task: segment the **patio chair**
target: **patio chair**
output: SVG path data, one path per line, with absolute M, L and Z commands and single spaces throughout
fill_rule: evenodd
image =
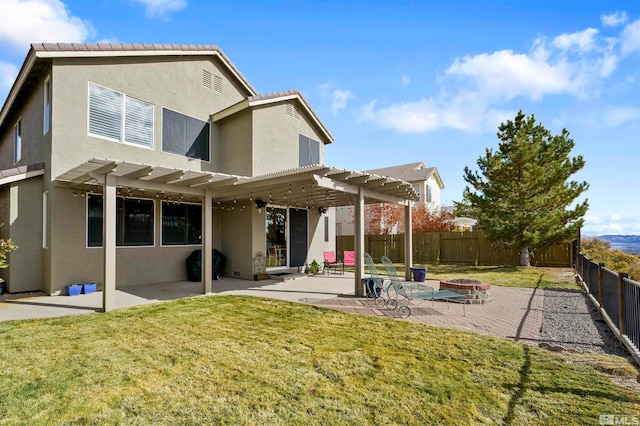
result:
M 351 266 L 355 267 L 355 251 L 344 251 L 343 254 L 343 262 L 344 266 Z
M 344 274 L 344 264 L 340 259 L 336 259 L 335 252 L 331 251 L 323 251 L 324 261 L 324 270 L 328 275 L 332 271 L 337 271 L 342 274 Z
M 377 269 L 372 258 L 368 253 L 364 253 L 365 268 L 365 272 L 371 276 L 363 278 L 368 281 L 367 282 L 366 294 L 367 298 L 373 298 L 376 306 L 380 308 L 384 308 L 386 304 L 383 294 L 384 294 L 384 279 L 379 276 Z
M 415 299 L 420 301 L 431 300 L 434 307 L 435 300 L 444 300 L 448 303 L 450 301 L 463 304 L 463 315 L 466 316 L 466 297 L 462 295 L 449 290 L 442 290 L 436 291 L 431 287 L 421 283 L 402 281 L 398 275 L 394 265 L 388 257 L 382 256 L 381 260 L 385 270 L 391 282 L 387 289 L 387 298 L 386 305 L 388 309 L 393 310 L 398 309 L 398 316 L 401 318 L 406 318 L 410 316 L 411 310 L 408 305 L 410 301 Z M 391 292 L 394 293 L 392 298 Z

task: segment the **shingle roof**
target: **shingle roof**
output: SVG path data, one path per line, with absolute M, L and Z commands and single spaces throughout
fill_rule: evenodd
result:
M 378 175 L 391 177 L 409 182 L 425 181 L 434 175 L 440 187 L 444 189 L 444 185 L 438 172 L 436 167 L 425 167 L 424 162 L 415 162 L 406 164 L 370 170 L 364 172 Z
M 127 52 L 156 52 L 159 54 L 168 54 L 172 52 L 189 52 L 207 54 L 211 52 L 216 52 L 222 57 L 227 64 L 238 76 L 242 81 L 254 94 L 259 94 L 218 46 L 211 44 L 151 44 L 129 43 L 35 43 L 31 45 L 35 52 L 112 52 L 116 53 Z

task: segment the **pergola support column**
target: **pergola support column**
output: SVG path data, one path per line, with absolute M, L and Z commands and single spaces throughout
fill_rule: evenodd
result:
M 355 274 L 354 293 L 356 297 L 364 297 L 364 287 L 362 284 L 362 279 L 364 275 L 364 209 L 365 211 L 364 196 L 362 190 L 359 190 L 356 196 L 355 211 Z
M 405 237 L 404 241 L 405 247 L 404 246 L 405 256 L 405 281 L 411 281 L 412 251 L 412 218 L 411 214 L 412 212 L 411 204 L 410 200 L 405 207 L 404 217 L 405 221 Z
M 212 276 L 213 271 L 212 246 L 213 238 L 212 234 L 213 226 L 212 203 L 212 192 L 210 189 L 206 189 L 204 194 L 202 207 L 203 211 L 202 218 L 202 246 L 201 269 L 201 277 L 203 289 L 203 293 L 207 294 L 212 292 Z
M 103 311 L 108 312 L 116 308 L 116 204 L 116 176 L 106 175 L 104 179 L 103 204 L 103 235 L 104 269 L 103 300 Z

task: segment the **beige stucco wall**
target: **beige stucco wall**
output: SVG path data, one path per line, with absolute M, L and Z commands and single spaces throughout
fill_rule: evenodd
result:
M 307 264 L 315 260 L 320 263 L 324 260 L 323 251 L 335 251 L 336 247 L 335 228 L 335 208 L 329 208 L 326 214 L 321 215 L 317 209 L 311 209 L 308 216 L 309 224 L 309 248 L 307 260 Z M 325 217 L 329 217 L 329 237 L 326 243 L 324 239 L 325 235 L 324 223 Z
M 8 261 L 10 266 L 3 277 L 7 282 L 7 287 L 10 292 L 20 292 L 40 290 L 43 282 L 42 269 L 42 177 L 36 177 L 10 184 L 2 194 L 4 199 L 1 206 L 3 210 L 8 207 L 9 214 L 8 220 L 5 224 L 6 228 L 2 230 L 6 237 L 10 237 L 19 249 L 9 255 Z
M 55 112 L 53 119 L 54 138 L 53 142 L 52 175 L 56 176 L 91 158 L 127 159 L 127 161 L 193 170 L 217 171 L 213 162 L 200 161 L 162 151 L 162 107 L 208 122 L 211 114 L 240 101 L 244 97 L 228 79 L 223 78 L 222 94 L 217 93 L 203 86 L 202 81 L 203 70 L 208 70 L 214 75 L 226 75 L 215 59 L 183 57 L 179 62 L 165 58 L 121 58 L 108 60 L 102 59 L 75 59 L 63 58 L 54 60 L 53 86 L 54 90 L 53 100 Z M 154 149 L 112 141 L 88 135 L 88 87 L 89 81 L 154 105 Z
M 214 124 L 217 136 L 216 150 L 219 163 L 218 168 L 220 172 L 225 173 L 244 176 L 250 176 L 252 172 L 252 113 L 250 109 L 245 110 L 226 118 Z
M 53 78 L 53 96 L 52 147 L 50 177 L 46 187 L 49 192 L 50 211 L 49 220 L 51 232 L 49 250 L 45 250 L 45 273 L 48 279 L 44 290 L 57 295 L 70 283 L 102 281 L 104 272 L 102 248 L 86 248 L 86 197 L 73 197 L 71 189 L 51 187 L 50 182 L 62 173 L 92 158 L 107 158 L 191 170 L 217 171 L 216 144 L 217 132 L 212 128 L 211 162 L 207 162 L 162 152 L 162 107 L 208 122 L 210 114 L 240 101 L 246 94 L 230 80 L 224 69 L 215 58 L 184 57 L 179 61 L 167 58 L 69 59 L 54 59 Z M 88 135 L 88 85 L 90 81 L 154 105 L 154 148 L 150 149 L 109 140 Z M 181 280 L 186 279 L 185 259 L 197 246 L 161 247 L 161 202 L 155 202 L 155 245 L 151 247 L 117 247 L 117 287 Z M 201 84 L 203 69 L 223 78 L 222 93 L 217 93 Z
M 321 136 L 310 123 L 310 117 L 301 111 L 299 120 L 286 114 L 286 101 L 253 108 L 253 152 L 252 159 L 253 175 L 259 175 L 287 169 L 297 168 L 299 164 L 299 133 L 321 142 Z M 320 142 L 320 164 L 324 164 L 324 144 Z
M 58 243 L 51 252 L 51 287 L 46 291 L 55 294 L 63 292 L 67 284 L 75 283 L 94 282 L 103 283 L 104 271 L 103 249 L 99 247 L 87 248 L 86 224 L 87 206 L 86 197 L 74 197 L 69 189 L 61 188 L 53 188 L 49 195 L 50 199 L 52 221 L 51 238 Z M 118 288 L 153 283 L 187 280 L 185 260 L 194 249 L 201 249 L 200 245 L 162 247 L 161 242 L 161 229 L 162 225 L 161 208 L 161 201 L 154 199 L 155 218 L 154 222 L 155 240 L 153 247 L 116 247 L 116 284 Z
M 253 275 L 252 266 L 252 261 L 253 227 L 253 215 L 254 209 L 250 208 L 246 208 L 243 210 L 237 208 L 233 210 L 225 210 L 220 213 L 221 230 L 220 231 L 221 240 L 220 251 L 226 256 L 227 260 L 225 274 L 234 278 L 251 279 Z
M 18 119 L 13 121 L 5 134 L 0 135 L 0 170 L 2 170 L 24 165 L 29 165 L 44 162 L 46 157 L 46 147 L 50 131 L 47 135 L 43 135 L 44 127 L 44 78 L 37 83 L 34 91 L 25 104 L 20 113 L 19 119 L 21 119 L 22 148 L 21 159 L 18 163 L 14 163 L 14 141 L 15 129 Z

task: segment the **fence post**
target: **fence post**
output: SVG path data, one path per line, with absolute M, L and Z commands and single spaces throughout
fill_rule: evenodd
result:
M 604 292 L 603 283 L 602 272 L 602 268 L 606 266 L 605 265 L 604 263 L 599 263 L 598 266 L 598 282 L 599 300 L 600 308 L 603 308 L 604 300 L 603 294 Z
M 626 307 L 624 293 L 624 279 L 628 278 L 628 274 L 624 273 L 618 273 L 618 300 L 619 322 L 619 330 L 620 334 L 626 334 Z

